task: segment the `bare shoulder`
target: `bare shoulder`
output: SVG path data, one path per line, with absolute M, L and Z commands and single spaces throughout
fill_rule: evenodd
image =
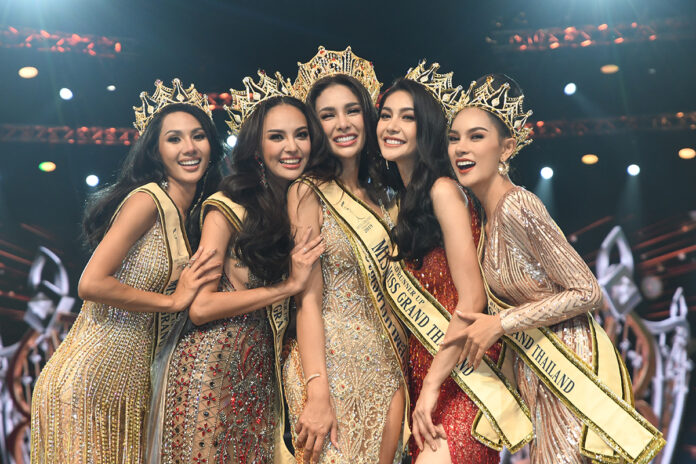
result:
M 433 184 L 430 191 L 430 196 L 434 206 L 437 204 L 445 204 L 448 202 L 457 201 L 461 201 L 468 204 L 468 199 L 462 188 L 460 186 L 455 180 L 447 177 L 439 177 Z
M 157 216 L 157 207 L 154 199 L 148 194 L 148 193 L 140 191 L 130 196 L 124 203 L 119 212 L 118 218 L 127 219 L 134 219 L 146 222 L 152 224 Z

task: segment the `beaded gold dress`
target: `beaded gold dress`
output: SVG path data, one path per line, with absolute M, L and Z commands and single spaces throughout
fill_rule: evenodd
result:
M 154 312 L 133 312 L 89 301 L 85 301 L 77 320 L 64 340 L 41 372 L 33 393 L 31 425 L 31 463 L 60 463 L 139 464 L 143 458 L 143 429 L 150 398 L 150 370 Z M 136 289 L 159 292 L 167 282 L 169 271 L 168 255 L 160 219 L 157 218 L 153 226 L 131 247 L 115 277 L 121 282 Z
M 393 397 L 403 381 L 399 360 L 394 353 L 360 272 L 359 264 L 349 241 L 330 211 L 322 204 L 323 223 L 320 230 L 327 248 L 320 261 L 323 277 L 323 294 L 322 307 L 325 337 L 326 364 L 331 397 L 338 424 L 338 438 L 341 448 L 340 453 L 327 439 L 318 463 L 343 464 L 373 464 L 378 462 L 386 416 Z M 284 364 L 283 373 L 284 386 L 293 436 L 296 441 L 295 426 L 306 402 L 305 384 L 297 342 L 291 339 L 289 354 Z M 297 463 L 310 462 L 302 456 L 304 450 L 296 448 Z M 400 463 L 402 458 L 402 446 L 398 445 L 394 463 Z
M 503 330 L 507 334 L 532 328 L 549 327 L 563 342 L 589 364 L 593 356 L 586 314 L 601 305 L 602 294 L 595 277 L 552 220 L 539 198 L 520 187 L 514 187 L 503 196 L 489 219 L 487 240 L 484 248 L 483 273 L 493 293 L 513 307 L 500 313 Z M 531 412 L 536 437 L 530 445 L 531 464 L 572 464 L 590 462 L 579 453 L 579 440 L 581 436 L 581 423 L 546 387 L 524 363 L 513 354 L 516 378 L 521 395 Z
M 190 327 L 178 343 L 173 353 L 167 382 L 161 464 L 187 463 L 234 464 L 264 464 L 273 462 L 274 442 L 274 430 L 278 419 L 275 415 L 277 396 L 273 334 L 264 308 L 243 315 L 211 322 L 198 327 Z M 231 292 L 236 290 L 224 273 L 218 291 Z M 264 282 L 249 273 L 247 288 L 263 287 Z M 227 257 L 237 262 L 230 246 Z

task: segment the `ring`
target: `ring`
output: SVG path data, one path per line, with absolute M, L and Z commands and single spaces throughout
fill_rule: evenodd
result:
M 307 252 L 307 248 L 305 248 L 307 247 L 303 248 L 303 252 L 306 253 Z

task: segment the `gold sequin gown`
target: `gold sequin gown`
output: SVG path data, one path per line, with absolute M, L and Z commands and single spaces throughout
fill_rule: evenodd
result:
M 117 464 L 141 463 L 143 456 L 143 429 L 150 398 L 150 370 L 154 312 L 133 312 L 86 300 L 79 315 L 67 336 L 43 369 L 37 381 L 32 398 L 31 433 L 31 463 L 73 464 L 82 463 Z M 115 277 L 122 283 L 141 290 L 160 292 L 166 283 L 169 271 L 168 255 L 159 217 L 152 228 L 131 247 Z
M 505 334 L 540 327 L 548 327 L 587 363 L 592 362 L 592 350 L 590 342 L 590 332 L 585 314 L 600 306 L 602 299 L 601 289 L 591 271 L 556 226 L 538 197 L 520 187 L 515 187 L 503 195 L 490 219 L 483 265 L 484 275 L 493 293 L 513 307 L 501 313 L 501 321 Z M 521 395 L 531 411 L 536 436 L 530 447 L 532 464 L 570 464 L 590 462 L 580 454 L 578 445 L 581 432 L 581 423 L 542 383 L 523 361 L 515 356 L 515 371 Z
M 399 361 L 394 353 L 360 272 L 359 264 L 348 239 L 330 212 L 322 205 L 323 223 L 320 230 L 327 248 L 321 259 L 323 279 L 323 297 L 322 306 L 325 336 L 326 364 L 331 398 L 334 404 L 338 426 L 338 438 L 341 448 L 341 453 L 327 440 L 318 463 L 339 464 L 375 464 L 378 460 L 387 412 L 394 395 L 403 382 Z M 284 364 L 283 373 L 284 387 L 289 410 L 291 429 L 295 441 L 295 426 L 306 402 L 304 378 L 297 342 L 293 339 L 290 343 L 290 352 Z M 295 449 L 298 463 L 309 462 L 309 458 L 303 461 L 303 449 Z M 398 445 L 394 463 L 400 463 L 402 458 L 402 444 Z
M 185 463 L 236 464 L 269 464 L 273 462 L 274 437 L 277 391 L 273 334 L 264 308 L 253 312 L 191 328 L 177 344 L 171 361 L 167 384 L 161 464 Z M 224 274 L 218 291 L 231 292 L 236 290 Z M 260 287 L 265 283 L 250 273 L 247 288 Z M 236 261 L 232 248 L 228 248 L 228 257 Z

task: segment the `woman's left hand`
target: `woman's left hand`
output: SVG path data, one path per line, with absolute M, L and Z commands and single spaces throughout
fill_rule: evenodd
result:
M 412 416 L 412 433 L 418 447 L 422 451 L 426 443 L 434 451 L 436 451 L 438 438 L 446 440 L 447 438 L 444 428 L 441 424 L 435 425 L 432 419 L 432 415 L 436 407 L 440 392 L 438 385 L 431 385 L 426 376 L 414 410 Z
M 465 360 L 476 369 L 479 365 L 485 353 L 504 333 L 499 316 L 480 313 L 464 313 L 456 310 L 455 315 L 465 322 L 469 323 L 468 327 L 451 338 L 445 337 L 441 348 L 455 344 L 463 345 L 463 349 L 459 359 L 459 364 Z

